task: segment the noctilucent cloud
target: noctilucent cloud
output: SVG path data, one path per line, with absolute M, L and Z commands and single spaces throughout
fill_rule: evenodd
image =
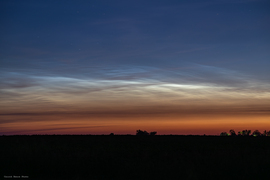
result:
M 0 5 L 0 118 L 1 134 L 102 134 L 106 133 L 135 134 L 137 129 L 154 130 L 161 134 L 217 134 L 221 131 L 249 129 L 270 130 L 270 1 L 266 0 L 182 0 L 138 0 L 134 1 L 114 0 L 71 1 L 35 0 L 1 0 Z

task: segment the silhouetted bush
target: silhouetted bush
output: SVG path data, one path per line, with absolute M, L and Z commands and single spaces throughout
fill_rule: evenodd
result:
M 136 131 L 136 135 L 148 135 L 150 134 L 146 131 L 138 130 Z
M 158 133 L 154 131 L 155 132 L 150 132 L 150 135 L 156 135 Z

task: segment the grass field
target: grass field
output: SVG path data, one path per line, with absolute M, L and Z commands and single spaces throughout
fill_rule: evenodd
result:
M 106 135 L 102 136 L 88 135 L 37 135 L 35 136 L 0 136 L 0 141 L 1 165 L 0 170 L 2 178 L 10 176 L 28 176 L 28 179 L 124 179 L 169 179 L 216 179 L 220 180 L 225 179 L 251 179 L 255 180 L 263 178 L 270 179 L 270 137 L 232 137 L 198 136 L 172 136 L 168 135 L 164 136 L 146 136 L 116 135 L 112 136 Z

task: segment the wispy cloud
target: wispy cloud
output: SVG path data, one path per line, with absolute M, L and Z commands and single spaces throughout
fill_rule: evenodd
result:
M 78 110 L 81 112 L 89 108 L 97 109 L 108 108 L 116 109 L 122 106 L 129 107 L 139 107 L 143 103 L 145 107 L 162 106 L 180 106 L 184 104 L 191 106 L 208 104 L 209 106 L 220 105 L 220 106 L 246 103 L 267 105 L 270 96 L 269 84 L 238 72 L 222 68 L 197 64 L 186 64 L 180 67 L 168 68 L 140 66 L 124 66 L 102 67 L 75 69 L 75 71 L 81 70 L 81 74 L 66 76 L 50 76 L 50 74 L 36 75 L 20 73 L 15 74 L 9 73 L 2 73 L 1 90 L 1 102 L 2 112 L 11 112 L 7 110 L 23 112 L 22 110 L 31 111 L 31 107 L 35 107 L 36 111 L 40 112 L 42 108 L 46 111 L 55 111 Z

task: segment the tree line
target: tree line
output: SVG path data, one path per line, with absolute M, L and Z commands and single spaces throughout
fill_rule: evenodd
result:
M 270 136 L 270 131 L 266 131 L 266 130 L 261 133 L 259 130 L 256 130 L 251 133 L 251 130 L 244 130 L 240 131 L 237 133 L 232 129 L 228 132 L 230 133 L 225 132 L 221 132 L 220 136 Z M 143 131 L 139 129 L 139 130 L 136 131 L 136 135 L 156 135 L 157 133 L 156 131 L 148 133 L 147 131 Z
M 262 133 L 258 130 L 256 130 L 251 133 L 251 130 L 245 130 L 239 131 L 236 135 L 236 132 L 232 129 L 228 132 L 230 133 L 225 132 L 221 132 L 220 136 L 270 136 L 270 131 L 266 131 L 266 130 Z
M 220 135 L 221 136 L 270 136 L 270 131 L 267 131 L 265 129 L 262 133 L 258 130 L 256 130 L 251 133 L 251 130 L 244 130 L 240 131 L 237 133 L 232 129 L 228 132 L 230 133 L 225 132 L 221 132 Z M 156 135 L 157 133 L 156 131 L 150 132 L 150 133 L 144 130 L 145 131 L 138 129 L 140 130 L 136 130 L 136 135 L 140 135 L 138 136 L 144 135 L 142 136 L 149 135 Z M 114 135 L 114 133 L 112 133 L 109 135 Z

